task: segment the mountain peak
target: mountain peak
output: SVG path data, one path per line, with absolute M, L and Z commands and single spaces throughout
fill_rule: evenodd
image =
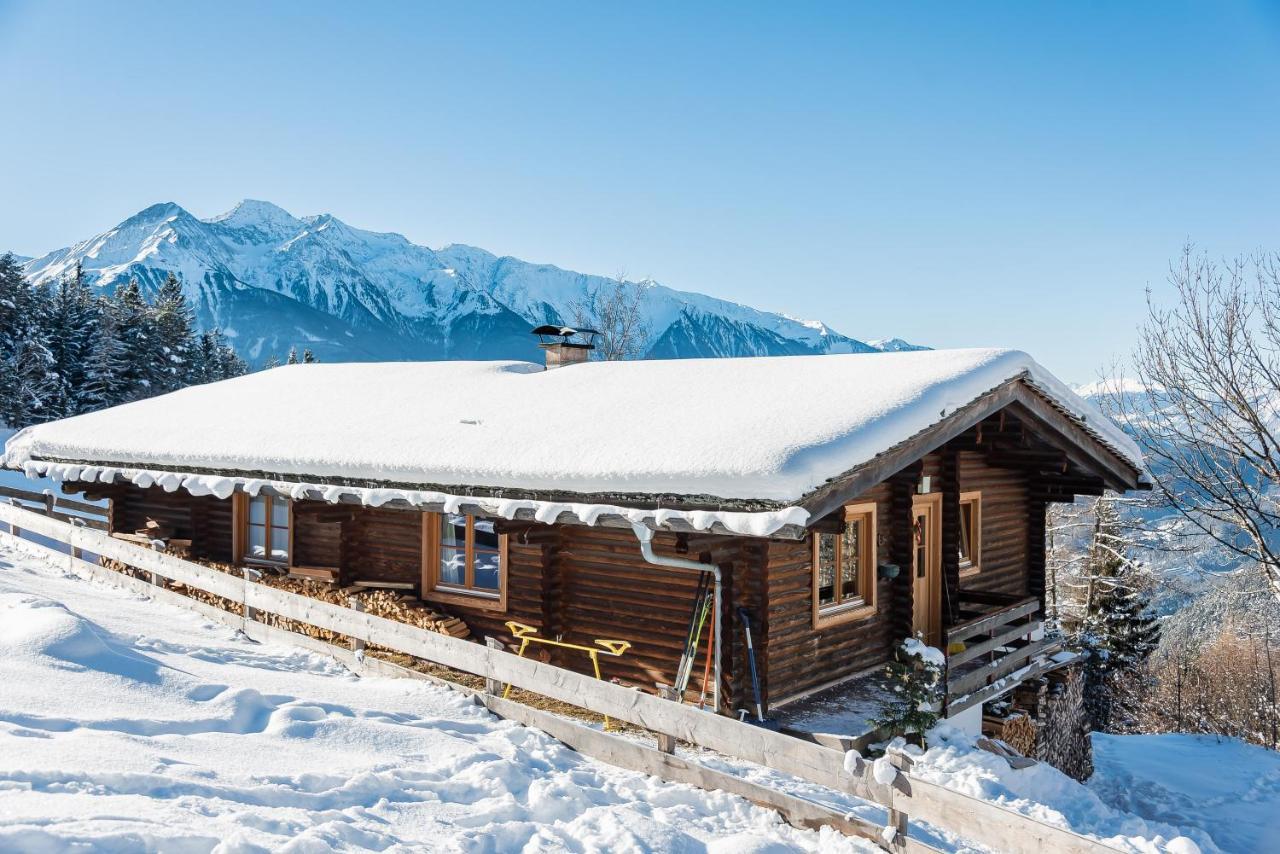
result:
M 120 225 L 147 223 L 158 223 L 178 215 L 188 214 L 181 206 L 173 202 L 162 202 L 147 207 L 126 220 Z
M 302 228 L 302 222 L 291 214 L 273 203 L 261 200 L 245 199 L 229 211 L 205 221 L 212 223 L 217 223 L 230 228 L 256 227 L 271 231 L 275 231 L 283 228 L 296 230 Z
M 114 229 L 23 265 L 32 282 L 53 281 L 73 264 L 81 261 L 95 286 L 106 291 L 130 277 L 155 288 L 173 271 L 183 282 L 203 328 L 220 327 L 246 359 L 255 361 L 305 346 L 327 361 L 456 358 L 540 358 L 529 328 L 547 323 L 566 323 L 595 294 L 614 280 L 495 254 L 456 243 L 435 251 L 392 232 L 374 232 L 356 228 L 327 213 L 301 218 L 266 200 L 246 199 L 227 212 L 202 221 L 171 202 L 153 205 Z M 652 357 L 776 355 L 875 351 L 874 347 L 839 333 L 818 321 L 801 321 L 697 293 L 678 291 L 647 278 L 638 284 L 639 306 L 650 334 L 643 348 Z M 882 349 L 910 347 L 895 340 Z

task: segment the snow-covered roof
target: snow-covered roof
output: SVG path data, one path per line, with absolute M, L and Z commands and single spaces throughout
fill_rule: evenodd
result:
M 438 489 L 469 487 L 555 493 L 706 496 L 784 506 L 905 440 L 1011 379 L 1022 377 L 1137 469 L 1143 467 L 1140 452 L 1122 431 L 1021 351 L 969 349 L 902 353 L 585 363 L 549 371 L 525 362 L 449 362 L 310 364 L 285 366 L 30 428 L 7 443 L 5 463 L 17 467 L 34 460 L 55 460 L 204 473 L 237 473 L 327 484 L 335 478 Z

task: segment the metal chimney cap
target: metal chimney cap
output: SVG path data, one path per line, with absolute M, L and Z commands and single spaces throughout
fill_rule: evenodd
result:
M 537 327 L 530 331 L 540 337 L 542 346 L 562 346 L 574 348 L 593 349 L 595 345 L 594 340 L 600 333 L 596 330 L 585 328 L 580 329 L 566 326 L 561 326 L 546 324 Z M 554 336 L 563 339 L 558 341 L 548 340 Z M 582 340 L 570 340 L 576 337 Z

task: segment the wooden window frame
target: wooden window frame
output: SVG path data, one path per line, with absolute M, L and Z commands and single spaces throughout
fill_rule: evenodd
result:
M 423 513 L 422 528 L 422 600 L 499 612 L 507 611 L 509 561 L 508 534 L 498 533 L 499 578 L 497 595 L 484 590 L 460 588 L 451 586 L 440 588 L 439 571 L 439 559 L 441 547 L 440 528 L 443 514 L 434 512 Z M 477 517 L 465 514 L 450 514 L 466 516 L 465 555 L 466 571 L 469 575 L 473 572 L 474 550 L 474 524 Z
M 963 578 L 981 573 L 982 542 L 982 495 L 980 491 L 960 492 L 958 507 L 958 513 L 962 514 L 964 505 L 972 504 L 969 538 L 969 561 L 960 563 L 959 574 Z M 958 517 L 956 527 L 958 532 L 962 531 Z
M 866 527 L 860 541 L 866 543 L 859 558 L 858 577 L 861 596 L 853 601 L 824 606 L 819 605 L 819 553 L 821 532 L 812 533 L 811 571 L 812 625 L 814 629 L 822 629 L 853 621 L 865 619 L 875 614 L 878 584 L 877 561 L 877 505 L 873 503 L 847 504 L 844 509 L 844 522 L 863 520 Z M 843 538 L 839 535 L 836 554 L 838 583 L 843 563 Z
M 233 555 L 236 565 L 259 566 L 277 568 L 290 568 L 294 566 L 294 513 L 292 500 L 278 496 L 262 494 L 253 496 L 243 493 L 236 493 L 233 497 Z M 270 554 L 272 540 L 271 531 L 280 529 L 271 522 L 274 502 L 284 502 L 288 509 L 288 518 L 286 524 L 286 559 L 282 561 L 248 556 L 247 551 L 249 540 L 248 533 L 250 522 L 250 503 L 255 497 L 267 500 L 265 521 L 267 554 Z

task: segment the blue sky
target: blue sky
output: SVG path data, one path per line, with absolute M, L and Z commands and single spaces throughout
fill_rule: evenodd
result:
M 74 3 L 0 1 L 0 247 L 35 255 L 99 232 L 153 202 L 172 199 L 201 217 L 219 213 L 245 197 L 269 199 L 298 214 L 330 212 L 358 227 L 398 231 L 429 246 L 458 242 L 588 272 L 629 274 L 822 321 L 856 337 L 900 336 L 935 346 L 1004 345 L 1027 349 L 1069 381 L 1085 381 L 1129 348 L 1149 283 L 1161 297 L 1168 262 L 1187 238 L 1220 256 L 1280 245 L 1280 6 L 1242 3 L 878 4 L 688 4 Z

